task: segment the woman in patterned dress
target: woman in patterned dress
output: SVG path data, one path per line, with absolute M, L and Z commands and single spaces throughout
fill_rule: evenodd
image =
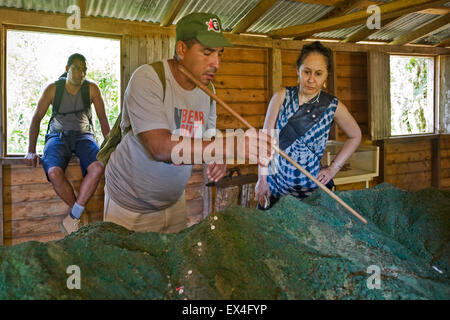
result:
M 360 128 L 343 103 L 332 95 L 322 90 L 324 84 L 331 69 L 331 50 L 323 46 L 319 41 L 303 46 L 297 62 L 298 86 L 284 88 L 276 92 L 271 99 L 265 119 L 264 128 L 269 131 L 274 128 L 279 130 L 279 147 L 305 169 L 318 179 L 322 183 L 330 187 L 334 184 L 332 179 L 359 145 L 361 140 L 361 133 Z M 302 200 L 319 187 L 280 155 L 275 155 L 268 169 L 259 167 L 259 177 L 255 190 L 260 209 L 268 209 L 284 195 L 292 195 Z M 346 142 L 329 167 L 320 168 L 320 161 L 326 146 L 331 125 L 334 120 L 347 136 Z

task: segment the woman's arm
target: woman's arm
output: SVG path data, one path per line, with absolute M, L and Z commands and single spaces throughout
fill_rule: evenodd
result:
M 358 147 L 361 141 L 361 131 L 357 123 L 343 103 L 339 101 L 335 114 L 334 119 L 336 123 L 344 132 L 347 138 L 341 150 L 333 160 L 329 167 L 321 170 L 318 175 L 318 180 L 324 184 L 327 184 L 337 173 L 343 166 L 345 162 L 355 151 Z

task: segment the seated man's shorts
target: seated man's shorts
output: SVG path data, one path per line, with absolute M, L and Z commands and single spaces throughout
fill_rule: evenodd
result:
M 79 159 L 83 177 L 87 174 L 87 169 L 93 162 L 98 161 L 96 157 L 99 150 L 99 146 L 95 140 L 93 134 L 91 133 L 66 132 L 65 134 L 61 133 L 51 133 L 46 135 L 44 151 L 42 161 L 45 172 L 49 181 L 48 174 L 48 170 L 53 167 L 60 167 L 65 171 L 73 152 Z

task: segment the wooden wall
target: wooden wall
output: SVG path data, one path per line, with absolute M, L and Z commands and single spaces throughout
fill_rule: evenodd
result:
M 9 245 L 31 240 L 44 241 L 54 240 L 63 238 L 64 235 L 59 228 L 59 224 L 67 214 L 69 207 L 57 196 L 52 187 L 47 181 L 44 171 L 42 167 L 34 168 L 28 167 L 24 165 L 3 165 L 3 199 L 4 221 L 4 244 Z M 91 221 L 101 221 L 103 213 L 103 195 L 104 179 L 102 179 L 96 191 L 86 207 L 89 216 Z M 78 191 L 82 178 L 81 170 L 77 161 L 73 161 L 68 167 L 66 171 L 67 176 L 76 191 Z
M 391 139 L 384 142 L 384 181 L 394 185 L 400 188 L 414 191 L 431 186 L 432 180 L 432 140 L 428 139 L 402 140 L 397 140 Z
M 440 135 L 440 188 L 450 190 L 450 135 Z

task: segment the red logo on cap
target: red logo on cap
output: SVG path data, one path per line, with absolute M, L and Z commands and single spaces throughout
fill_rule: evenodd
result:
M 207 21 L 206 24 L 208 27 L 208 31 L 210 31 L 212 30 L 216 32 L 220 32 L 220 28 L 218 20 L 214 18 L 215 19 L 210 19 L 208 23 Z

